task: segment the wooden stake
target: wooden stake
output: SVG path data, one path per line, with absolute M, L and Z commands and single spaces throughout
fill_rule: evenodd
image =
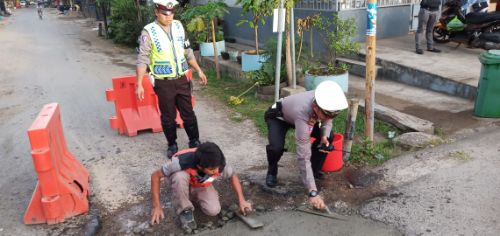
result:
M 377 8 L 377 4 L 376 0 L 368 0 L 367 15 L 367 29 L 366 36 L 367 34 L 366 43 L 366 69 L 365 92 L 365 134 L 369 141 L 373 141 L 374 129 L 374 111 L 375 99 L 374 86 L 376 74 L 375 66 L 376 54 L 376 28 Z
M 343 158 L 345 162 L 349 159 L 355 131 L 355 126 L 358 110 L 359 103 L 358 99 L 350 99 L 349 102 L 349 110 L 348 117 L 346 121 L 346 129 L 344 135 L 344 144 L 343 148 L 345 152 L 344 151 L 344 156 Z
M 212 39 L 214 51 L 214 57 L 216 68 L 216 78 L 219 79 L 221 78 L 220 72 L 220 68 L 218 59 L 219 59 L 218 55 L 218 51 L 216 41 L 215 24 L 215 18 L 211 20 L 212 34 Z

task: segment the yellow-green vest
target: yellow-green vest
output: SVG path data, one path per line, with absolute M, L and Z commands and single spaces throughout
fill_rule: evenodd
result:
M 185 42 L 185 35 L 183 26 L 178 20 L 174 20 L 171 25 L 171 29 L 172 42 L 167 34 L 156 21 L 145 26 L 144 29 L 148 32 L 152 42 L 152 49 L 150 55 L 150 73 L 156 78 L 174 77 L 184 75 L 188 69 L 188 65 L 185 56 L 184 44 Z

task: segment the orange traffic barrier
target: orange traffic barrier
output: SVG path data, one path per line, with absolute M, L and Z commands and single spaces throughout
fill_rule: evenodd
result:
M 62 222 L 67 218 L 83 213 L 88 212 L 89 208 L 88 200 L 89 190 L 89 173 L 85 168 L 67 149 L 61 124 L 59 104 L 55 103 L 51 103 L 44 106 L 36 119 L 28 130 L 28 134 L 31 145 L 34 168 L 38 176 L 38 182 L 29 205 L 24 216 L 24 224 L 37 224 L 44 223 L 53 224 Z
M 106 89 L 106 95 L 107 101 L 114 101 L 115 104 L 116 116 L 113 116 L 109 119 L 111 128 L 117 129 L 120 134 L 127 133 L 128 136 L 136 136 L 139 130 L 152 129 L 153 132 L 161 132 L 162 130 L 157 96 L 155 94 L 152 86 L 146 75 L 142 81 L 144 89 L 144 99 L 140 102 L 136 97 L 135 93 L 136 83 L 136 76 L 130 76 L 116 77 L 112 79 L 113 89 Z
M 136 76 L 131 75 L 129 76 L 117 77 L 113 78 L 113 89 L 106 89 L 106 95 L 107 101 L 114 101 L 115 105 L 116 115 L 109 118 L 111 128 L 117 129 L 120 134 L 127 133 L 128 136 L 136 136 L 138 130 L 152 129 L 153 132 L 160 132 L 162 131 L 160 111 L 158 105 L 158 99 L 151 84 L 147 75 L 143 79 L 142 81 L 144 89 L 144 99 L 141 101 L 137 100 L 135 93 L 136 81 Z M 183 122 L 178 111 L 177 110 L 176 118 L 176 122 L 180 128 L 183 128 Z M 192 80 L 192 73 L 189 69 L 186 75 L 188 80 Z M 192 102 L 194 107 L 195 101 L 194 96 L 192 96 Z

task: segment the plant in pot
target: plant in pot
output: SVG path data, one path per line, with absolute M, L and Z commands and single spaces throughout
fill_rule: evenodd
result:
M 186 28 L 192 39 L 195 43 L 200 45 L 200 50 L 201 56 L 215 56 L 213 42 L 213 34 L 215 34 L 216 44 L 218 55 L 225 50 L 224 36 L 222 28 L 213 20 L 216 19 L 223 19 L 224 15 L 228 12 L 228 6 L 222 1 L 209 1 L 207 4 L 188 7 L 182 14 L 181 18 L 186 24 Z M 214 31 L 212 33 L 212 22 L 213 24 Z
M 256 71 L 244 72 L 244 78 L 258 84 L 256 92 L 256 97 L 263 100 L 271 100 L 274 98 L 275 90 L 275 79 L 276 65 L 275 65 L 277 53 L 277 41 L 275 38 L 271 38 L 266 42 L 265 46 L 265 50 L 263 54 L 267 60 L 262 63 L 262 68 Z M 287 85 L 285 81 L 287 76 L 286 72 L 286 68 L 283 63 L 280 67 L 281 72 L 280 75 L 280 88 L 286 87 Z M 282 53 L 282 60 L 284 60 L 285 55 Z M 282 45 L 284 48 L 285 46 L 283 43 Z
M 327 50 L 328 57 L 326 66 L 318 63 L 305 72 L 305 86 L 306 90 L 314 90 L 318 84 L 325 80 L 331 80 L 337 82 L 346 93 L 348 88 L 348 66 L 337 61 L 338 56 L 339 57 L 355 54 L 358 52 L 360 47 L 358 42 L 352 41 L 356 34 L 356 23 L 354 18 L 345 19 L 341 19 L 338 15 L 334 14 L 332 19 L 322 17 L 320 21 L 317 22 L 316 27 L 319 31 L 322 40 Z
M 211 52 L 213 53 L 216 69 L 216 78 L 220 80 L 220 69 L 218 56 L 221 51 L 225 51 L 225 47 L 223 39 L 223 34 L 220 28 L 217 23 L 217 19 L 222 19 L 227 12 L 228 14 L 228 6 L 221 0 L 214 1 L 210 0 L 209 2 L 203 5 L 198 5 L 190 8 L 184 11 L 182 16 L 184 20 L 189 22 L 187 27 L 189 32 L 190 29 L 196 29 L 200 34 L 197 36 L 201 38 L 206 35 L 205 39 L 207 43 L 208 42 L 212 41 L 212 50 L 207 50 L 207 52 Z M 200 44 L 200 51 L 203 53 L 205 44 Z M 219 47 L 217 40 L 220 39 L 222 41 Z M 201 33 L 204 32 L 207 34 Z
M 269 0 L 237 0 L 236 4 L 241 5 L 242 7 L 242 15 L 246 15 L 248 13 L 252 13 L 252 18 L 249 20 L 246 19 L 238 21 L 237 26 L 240 26 L 247 23 L 249 27 L 254 29 L 255 39 L 255 50 L 246 51 L 242 53 L 242 71 L 251 71 L 260 70 L 262 62 L 266 60 L 259 48 L 259 24 L 266 24 L 265 17 L 272 14 L 273 9 L 276 5 L 275 1 Z

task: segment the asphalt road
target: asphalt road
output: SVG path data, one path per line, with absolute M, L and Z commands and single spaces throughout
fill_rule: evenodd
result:
M 22 218 L 37 182 L 37 176 L 33 166 L 27 130 L 45 104 L 55 102 L 60 105 L 63 129 L 68 149 L 89 170 L 91 177 L 90 188 L 92 205 L 99 206 L 103 219 L 110 219 L 104 225 L 120 229 L 120 225 L 137 218 L 135 209 L 125 207 L 144 201 L 148 202 L 150 173 L 165 161 L 166 143 L 163 133 L 155 134 L 146 131 L 133 138 L 121 136 L 109 127 L 108 118 L 114 114 L 114 105 L 105 100 L 105 89 L 111 87 L 111 77 L 134 73 L 135 56 L 133 50 L 121 47 L 96 37 L 97 32 L 88 21 L 59 16 L 53 9 L 46 9 L 43 20 L 39 20 L 34 9 L 18 9 L 9 20 L 9 24 L 0 29 L 0 54 L 2 58 L 0 85 L 0 142 L 1 146 L 0 171 L 0 235 L 47 235 L 70 234 L 87 220 L 86 216 L 76 217 L 63 224 L 52 226 L 44 225 L 28 226 L 23 224 Z M 256 166 L 265 166 L 265 139 L 259 135 L 252 122 L 246 121 L 236 123 L 230 119 L 233 114 L 222 104 L 197 96 L 197 112 L 202 140 L 214 141 L 222 147 L 229 162 L 240 172 Z M 375 229 L 388 232 L 393 230 L 382 224 L 372 223 L 358 233 L 363 234 Z M 284 215 L 281 220 L 286 233 L 296 224 Z M 187 147 L 186 134 L 180 129 L 178 141 L 181 149 Z M 147 203 L 138 210 L 145 213 L 139 221 L 149 221 L 149 207 Z M 105 228 L 100 232 L 105 235 L 127 234 L 127 231 L 110 231 Z M 320 235 L 326 233 L 314 223 L 310 228 Z M 317 216 L 303 216 L 301 221 L 316 222 Z M 225 228 L 227 234 L 233 231 L 234 226 Z M 320 221 L 320 225 L 327 226 L 329 221 Z M 119 210 L 119 217 L 113 217 L 115 210 Z M 351 225 L 349 232 L 357 232 Z M 268 232 L 279 232 L 279 227 Z
M 498 169 L 500 165 L 500 128 L 498 123 L 492 126 L 473 129 L 462 133 L 456 142 L 402 156 L 392 160 L 379 169 L 384 175 L 384 181 L 391 189 L 386 196 L 373 199 L 362 208 L 362 215 L 393 225 L 407 235 L 500 235 L 500 173 Z
M 134 73 L 135 56 L 133 50 L 121 47 L 96 37 L 97 32 L 88 21 L 59 16 L 55 11 L 48 9 L 43 20 L 38 19 L 35 8 L 17 10 L 6 26 L 0 28 L 0 119 L 0 213 L 0 235 L 30 235 L 69 234 L 67 230 L 82 222 L 70 222 L 54 226 L 25 226 L 21 220 L 38 180 L 33 168 L 29 141 L 26 132 L 42 107 L 48 103 L 56 102 L 60 105 L 64 132 L 69 151 L 87 167 L 91 175 L 91 203 L 100 206 L 101 213 L 112 219 L 117 209 L 120 213 L 119 223 L 125 224 L 139 212 L 143 213 L 139 222 L 148 221 L 148 204 L 143 204 L 149 197 L 149 174 L 165 161 L 166 143 L 162 133 L 154 134 L 146 131 L 133 138 L 121 136 L 109 127 L 108 118 L 115 113 L 113 104 L 105 100 L 105 89 L 111 87 L 111 77 Z M 422 154 L 428 162 L 414 161 L 412 156 L 403 157 L 399 163 L 394 161 L 381 168 L 392 170 L 384 172 L 388 186 L 395 186 L 397 195 L 391 195 L 391 202 L 385 198 L 375 199 L 362 209 L 367 220 L 355 215 L 345 224 L 335 223 L 313 216 L 284 211 L 261 216 L 269 223 L 260 233 L 267 235 L 295 235 L 305 232 L 314 235 L 346 234 L 351 235 L 376 235 L 399 234 L 394 228 L 408 234 L 465 234 L 493 235 L 500 231 L 498 227 L 499 173 L 495 169 L 500 148 L 498 142 L 500 135 L 497 127 L 492 127 L 493 131 L 481 130 L 477 137 L 440 147 Z M 196 112 L 198 116 L 202 140 L 213 141 L 219 144 L 231 164 L 243 175 L 253 175 L 251 169 L 255 167 L 260 170 L 265 166 L 265 139 L 260 136 L 252 121 L 236 122 L 231 120 L 233 114 L 222 104 L 201 96 L 197 96 Z M 229 235 L 248 232 L 240 222 L 232 222 L 215 232 L 203 232 L 208 234 Z M 450 150 L 466 152 L 470 158 L 459 159 L 464 155 L 442 159 L 438 158 L 450 154 Z M 180 148 L 188 146 L 185 134 L 181 129 L 178 133 Z M 452 204 L 432 201 L 444 196 L 443 191 L 448 191 Z M 435 213 L 436 221 L 430 221 L 429 213 L 420 206 L 425 203 Z M 123 234 L 127 232 L 110 232 L 103 228 L 104 235 Z M 122 208 L 134 204 L 139 204 L 139 210 Z M 410 173 L 410 177 L 400 178 L 401 173 Z M 474 224 L 473 232 L 466 229 L 469 224 Z M 405 196 L 409 196 L 406 201 L 398 201 Z M 454 211 L 446 211 L 451 206 Z M 371 218 L 384 222 L 375 222 Z

